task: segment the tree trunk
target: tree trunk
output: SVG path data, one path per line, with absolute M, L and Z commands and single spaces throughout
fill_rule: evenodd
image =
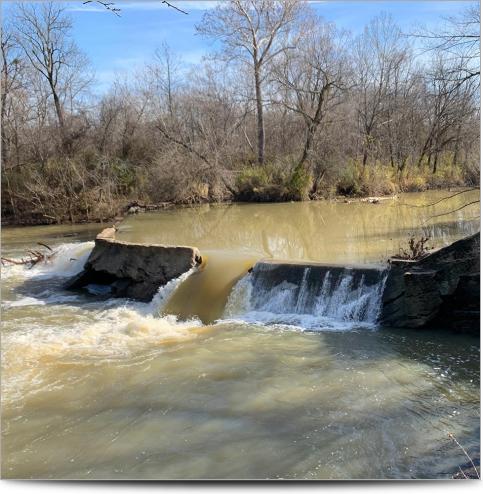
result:
M 8 159 L 8 142 L 7 135 L 5 127 L 6 107 L 7 101 L 7 93 L 5 89 L 3 89 L 1 97 L 1 115 L 0 119 L 1 135 L 1 152 L 2 162 L 5 163 Z
M 9 174 L 5 169 L 3 172 L 3 178 L 4 178 L 7 185 L 7 190 L 9 198 L 10 203 L 15 221 L 18 219 L 18 211 L 16 206 L 16 202 L 13 194 L 11 184 L 9 178 Z
M 258 161 L 259 165 L 263 165 L 265 160 L 265 135 L 263 113 L 263 107 L 260 75 L 258 67 L 255 67 L 255 73 L 254 71 L 255 81 L 256 102 L 257 112 L 257 129 L 258 151 Z
M 439 153 L 437 151 L 434 156 L 433 167 L 433 174 L 435 174 L 437 172 L 438 158 Z
M 315 125 L 313 122 L 308 126 L 306 134 L 306 141 L 304 147 L 302 156 L 300 160 L 297 168 L 301 168 L 304 164 L 308 157 L 310 151 L 312 147 L 314 134 L 315 132 Z
M 330 86 L 325 85 L 321 90 L 318 97 L 317 107 L 313 118 L 305 118 L 306 122 L 307 129 L 306 134 L 306 141 L 304 147 L 303 153 L 300 161 L 297 167 L 298 169 L 302 168 L 304 164 L 307 159 L 312 148 L 313 144 L 314 137 L 317 130 L 321 123 L 323 116 L 323 109 L 325 98 L 329 91 Z
M 417 164 L 418 168 L 421 167 L 422 162 L 425 155 L 427 151 L 430 150 L 432 142 L 431 134 L 426 140 L 422 150 Z M 431 156 L 431 152 L 429 151 L 429 156 Z M 429 165 L 429 160 L 428 162 L 428 167 Z
M 53 83 L 49 80 L 50 85 L 54 102 L 59 128 L 62 148 L 65 152 L 69 152 L 69 143 L 66 135 L 65 128 L 65 124 L 63 111 L 62 106 L 55 87 Z
M 456 167 L 459 156 L 459 152 L 461 135 L 461 123 L 458 127 L 455 143 L 453 155 L 452 164 L 453 167 Z

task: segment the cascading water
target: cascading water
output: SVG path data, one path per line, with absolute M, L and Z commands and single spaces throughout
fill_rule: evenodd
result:
M 225 309 L 225 318 L 242 320 L 253 322 L 286 324 L 300 326 L 307 329 L 343 329 L 356 326 L 375 326 L 378 319 L 387 272 L 379 268 L 352 268 L 320 266 L 315 265 L 307 266 L 292 264 L 275 264 L 262 262 L 257 264 L 252 272 L 248 274 L 237 283 L 231 293 Z

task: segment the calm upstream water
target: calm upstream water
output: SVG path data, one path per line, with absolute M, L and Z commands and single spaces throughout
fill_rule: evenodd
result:
M 443 328 L 432 331 L 407 331 L 376 327 L 374 317 L 356 318 L 345 310 L 364 296 L 377 309 L 377 290 L 349 294 L 341 284 L 336 295 L 321 291 L 319 313 L 306 314 L 280 287 L 270 300 L 259 301 L 246 272 L 260 258 L 321 261 L 342 264 L 380 264 L 406 244 L 409 234 L 431 236 L 430 245 L 440 246 L 479 230 L 479 206 L 475 205 L 440 217 L 440 213 L 461 207 L 473 195 L 464 194 L 429 208 L 419 206 L 440 200 L 448 191 L 404 195 L 378 204 L 317 202 L 308 203 L 216 205 L 176 209 L 128 217 L 121 225 L 117 238 L 129 241 L 199 246 L 204 260 L 202 269 L 164 286 L 149 304 L 123 300 L 100 301 L 94 297 L 65 291 L 61 288 L 67 277 L 79 271 L 89 254 L 100 225 L 5 228 L 2 232 L 3 256 L 18 257 L 41 240 L 59 251 L 51 264 L 27 269 L 21 266 L 2 267 L 2 471 L 3 477 L 85 479 L 280 479 L 447 478 L 468 460 L 447 434 L 451 432 L 472 455 L 479 451 L 480 417 L 479 338 L 452 334 Z

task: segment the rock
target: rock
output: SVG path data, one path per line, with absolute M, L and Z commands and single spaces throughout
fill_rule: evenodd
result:
M 140 244 L 124 242 L 114 239 L 115 228 L 108 228 L 98 235 L 95 242 L 95 246 L 86 263 L 83 271 L 71 279 L 66 285 L 66 289 L 82 289 L 89 286 L 97 285 L 97 293 L 105 293 L 115 297 L 126 297 L 144 301 L 150 301 L 159 288 L 171 280 L 178 277 L 195 266 L 201 263 L 201 255 L 197 248 L 193 247 Z M 109 290 L 100 288 L 98 286 L 108 286 Z
M 480 327 L 480 273 L 473 273 L 466 275 L 462 275 L 454 292 L 451 297 L 445 297 L 439 313 L 431 325 L 433 326 L 448 327 L 453 330 L 460 332 L 476 332 L 476 328 Z
M 480 234 L 478 233 L 440 249 L 434 250 L 421 260 L 412 260 L 390 259 L 390 270 L 383 297 L 383 304 L 381 314 L 381 324 L 388 326 L 416 328 L 434 326 L 479 332 L 479 308 Z

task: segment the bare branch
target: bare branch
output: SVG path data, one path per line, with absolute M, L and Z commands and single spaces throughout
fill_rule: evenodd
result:
M 162 0 L 161 3 L 165 4 L 169 7 L 173 8 L 178 11 L 184 14 L 188 15 L 188 12 L 185 11 L 177 7 L 169 2 L 165 0 Z
M 474 201 L 468 202 L 461 206 L 452 210 L 439 214 L 435 215 L 431 215 L 428 219 L 423 222 L 423 224 L 428 222 L 431 218 L 432 219 L 439 217 L 448 215 L 466 208 L 474 204 L 478 204 L 480 203 L 479 199 Z
M 83 2 L 84 5 L 92 3 L 97 3 L 101 5 L 107 9 L 108 10 L 112 12 L 119 17 L 120 17 L 120 15 L 121 9 L 116 7 L 114 2 L 110 2 L 102 0 L 87 0 Z
M 447 196 L 433 203 L 427 204 L 419 205 L 404 203 L 400 203 L 400 205 L 410 207 L 421 208 L 425 208 L 434 206 L 444 201 L 465 193 L 481 189 L 479 187 L 475 187 L 473 188 L 467 189 L 458 192 L 449 196 Z

